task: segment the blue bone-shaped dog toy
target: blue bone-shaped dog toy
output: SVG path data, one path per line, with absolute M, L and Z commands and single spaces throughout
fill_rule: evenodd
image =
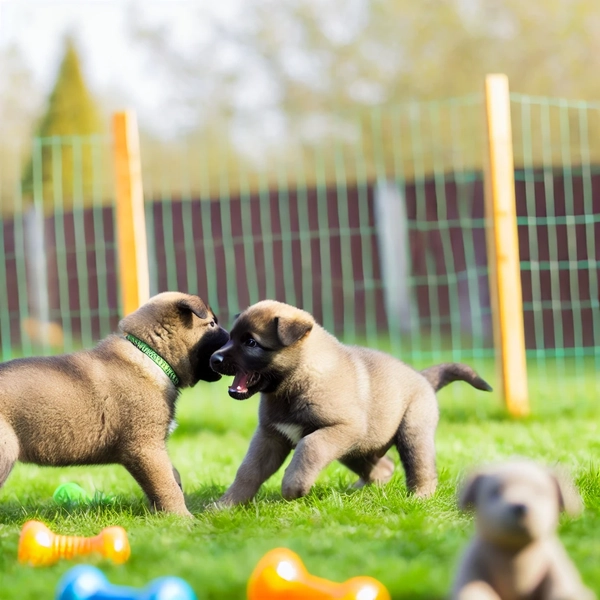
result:
M 175 577 L 164 577 L 156 579 L 147 586 L 140 590 L 129 587 L 111 585 L 100 570 L 94 567 L 86 565 L 79 565 L 68 571 L 60 581 L 57 589 L 56 600 L 197 600 L 197 596 L 189 585 L 182 579 Z

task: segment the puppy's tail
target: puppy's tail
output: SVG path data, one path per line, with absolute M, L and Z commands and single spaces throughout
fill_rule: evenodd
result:
M 444 363 L 427 368 L 421 371 L 421 373 L 431 385 L 436 392 L 454 381 L 465 381 L 475 388 L 484 391 L 492 391 L 492 387 L 475 372 L 472 368 L 467 365 L 459 363 Z

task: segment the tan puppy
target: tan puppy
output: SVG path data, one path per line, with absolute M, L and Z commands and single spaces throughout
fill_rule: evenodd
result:
M 594 594 L 584 586 L 576 569 L 570 560 L 556 535 L 560 510 L 575 515 L 581 508 L 580 498 L 568 479 L 527 460 L 516 460 L 478 470 L 468 478 L 460 493 L 459 504 L 461 508 L 474 507 L 476 512 L 477 534 L 466 551 L 453 588 L 452 598 L 456 600 L 589 600 L 595 598 Z
M 408 488 L 421 497 L 435 492 L 437 481 L 435 462 L 434 436 L 438 420 L 438 408 L 434 390 L 459 378 L 484 391 L 492 388 L 465 365 L 442 365 L 426 371 L 424 376 L 390 355 L 365 348 L 344 345 L 318 325 L 309 313 L 282 303 L 267 300 L 255 304 L 239 315 L 231 331 L 229 343 L 213 355 L 210 365 L 219 373 L 236 376 L 228 392 L 233 398 L 243 400 L 258 392 L 262 393 L 259 411 L 259 425 L 233 484 L 220 501 L 227 504 L 237 504 L 251 499 L 265 480 L 278 470 L 292 449 L 297 448 L 283 479 L 282 491 L 284 498 L 293 499 L 308 494 L 320 470 L 337 459 L 360 476 L 359 484 L 389 481 L 393 472 L 393 463 L 384 455 L 393 444 L 397 447 L 404 466 Z
M 133 475 L 155 508 L 185 515 L 190 515 L 166 450 L 166 441 L 180 389 L 195 385 L 199 380 L 216 381 L 221 377 L 209 367 L 210 355 L 228 340 L 227 332 L 217 325 L 217 318 L 198 296 L 167 292 L 158 295 L 119 323 L 120 334 L 111 334 L 93 349 L 60 356 L 19 359 L 0 364 L 0 487 L 4 483 L 16 461 L 52 466 L 120 463 Z

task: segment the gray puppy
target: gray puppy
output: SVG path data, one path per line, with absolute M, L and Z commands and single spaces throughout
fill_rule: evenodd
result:
M 557 474 L 528 460 L 516 460 L 479 469 L 467 479 L 460 493 L 459 506 L 463 509 L 473 506 L 476 512 L 477 533 L 463 557 L 451 596 L 456 600 L 591 600 L 596 596 L 584 586 L 576 569 L 567 555 L 556 534 L 560 510 L 575 515 L 581 510 L 580 498 L 572 484 L 564 474 Z
M 182 493 L 166 449 L 166 440 L 175 410 L 175 403 L 181 389 L 195 385 L 199 380 L 216 381 L 221 377 L 211 369 L 209 363 L 211 354 L 228 340 L 228 333 L 218 325 L 215 315 L 198 296 L 165 291 L 119 322 L 120 333 L 108 336 L 93 349 L 60 356 L 19 359 L 0 364 L 0 487 L 4 484 L 16 461 L 52 466 L 120 463 L 129 471 L 145 492 L 152 506 L 158 509 L 189 516 Z
M 282 493 L 287 500 L 308 494 L 320 470 L 337 459 L 360 476 L 358 485 L 387 482 L 393 474 L 393 462 L 384 455 L 393 444 L 397 447 L 405 470 L 408 489 L 420 496 L 428 496 L 435 491 L 437 483 L 434 441 L 439 412 L 434 391 L 454 380 L 463 380 L 482 390 L 492 389 L 471 369 L 463 365 L 439 365 L 421 374 L 388 354 L 360 347 L 344 345 L 318 325 L 309 313 L 286 304 L 267 300 L 253 305 L 238 316 L 230 334 L 230 341 L 211 358 L 211 367 L 222 374 L 235 376 L 229 393 L 232 398 L 243 400 L 260 391 L 259 425 L 233 483 L 221 500 L 225 504 L 238 504 L 251 499 L 265 480 L 278 470 L 292 449 L 297 448 L 283 478 Z

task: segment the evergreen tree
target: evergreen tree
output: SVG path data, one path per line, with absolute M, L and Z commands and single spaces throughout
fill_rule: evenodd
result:
M 31 155 L 25 168 L 22 183 L 23 196 L 27 199 L 38 199 L 37 192 L 41 191 L 41 199 L 45 207 L 55 207 L 55 197 L 66 209 L 73 205 L 74 198 L 86 201 L 92 193 L 94 173 L 93 154 L 93 143 L 87 135 L 103 133 L 105 129 L 98 109 L 84 81 L 75 45 L 71 38 L 66 38 L 65 52 L 55 85 L 50 95 L 46 112 L 41 119 L 35 134 L 41 147 L 34 142 Z M 98 172 L 94 174 L 99 181 L 102 173 Z

